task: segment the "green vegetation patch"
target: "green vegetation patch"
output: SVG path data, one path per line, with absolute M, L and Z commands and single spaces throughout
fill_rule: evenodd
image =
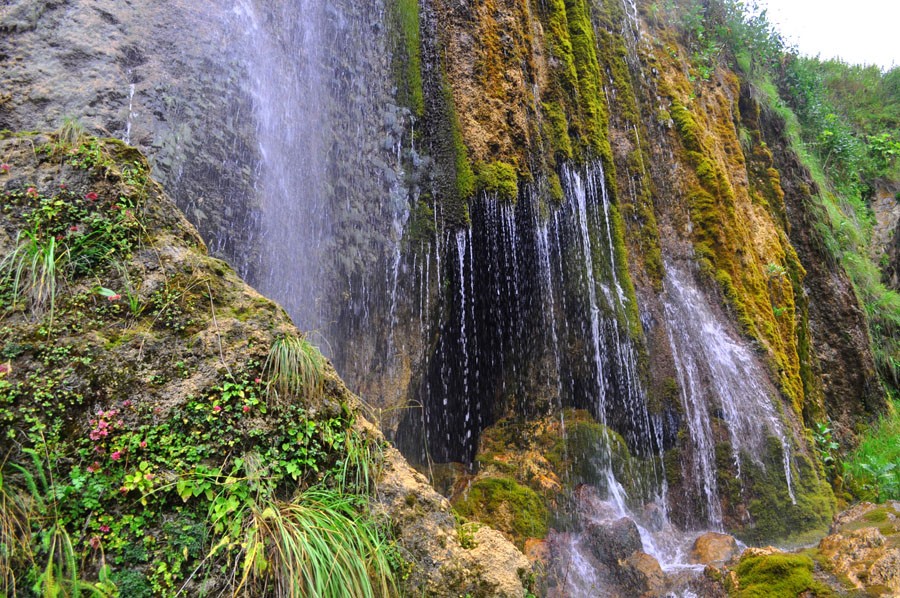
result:
M 833 596 L 834 594 L 827 586 L 813 579 L 814 562 L 808 555 L 776 553 L 770 555 L 754 556 L 743 558 L 736 569 L 740 587 L 736 593 L 737 598 L 795 598 L 805 592 L 820 598 Z
M 844 462 L 844 481 L 858 497 L 879 502 L 890 500 L 900 500 L 900 400 L 894 399 L 889 410 L 872 429 L 865 434 L 857 449 L 847 456 Z
M 529 538 L 544 538 L 548 530 L 549 513 L 540 496 L 533 490 L 509 478 L 490 477 L 476 480 L 465 495 L 453 506 L 461 516 L 482 522 L 509 535 L 520 549 L 524 547 L 525 540 Z
M 515 202 L 518 197 L 518 176 L 515 166 L 501 161 L 497 161 L 487 164 L 481 163 L 476 166 L 476 184 L 478 189 L 506 202 Z

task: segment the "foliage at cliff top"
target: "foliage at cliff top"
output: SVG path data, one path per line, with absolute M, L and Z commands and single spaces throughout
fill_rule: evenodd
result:
M 87 137 L 74 122 L 55 135 L 0 135 L 2 213 L 0 233 L 0 595 L 160 596 L 217 594 L 224 591 L 293 596 L 387 595 L 393 591 L 393 570 L 402 563 L 382 522 L 368 514 L 368 500 L 380 448 L 379 442 L 356 429 L 348 395 L 319 352 L 295 332 L 285 312 L 242 283 L 227 265 L 206 255 L 203 243 L 150 177 L 145 158 L 120 142 Z

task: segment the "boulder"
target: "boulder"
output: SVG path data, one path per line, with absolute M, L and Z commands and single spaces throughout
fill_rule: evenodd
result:
M 721 566 L 727 561 L 739 554 L 740 550 L 734 537 L 727 534 L 712 532 L 707 532 L 698 537 L 693 544 L 690 555 L 690 561 L 692 564 L 715 565 Z
M 666 576 L 657 560 L 652 556 L 641 551 L 634 551 L 625 561 L 620 563 L 615 571 L 615 577 L 624 595 L 631 596 L 640 596 L 646 598 L 665 595 L 667 583 Z
M 643 546 L 641 540 L 639 531 L 634 521 L 628 518 L 623 518 L 611 523 L 591 523 L 585 528 L 584 541 L 591 554 L 604 564 L 610 566 L 616 566 L 619 561 L 624 561 L 635 552 L 642 550 Z

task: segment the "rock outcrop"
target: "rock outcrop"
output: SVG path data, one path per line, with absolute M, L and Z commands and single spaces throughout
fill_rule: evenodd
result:
M 251 438 L 276 432 L 276 408 L 267 412 L 258 372 L 276 338 L 298 334 L 285 311 L 243 282 L 227 264 L 208 255 L 205 244 L 158 184 L 148 177 L 149 167 L 140 152 L 120 142 L 83 137 L 68 147 L 53 135 L 2 135 L 0 153 L 10 168 L 0 175 L 0 192 L 4 196 L 0 225 L 0 250 L 7 265 L 22 241 L 31 208 L 43 204 L 81 221 L 66 224 L 57 236 L 60 276 L 51 305 L 30 285 L 16 301 L 4 293 L 0 333 L 5 362 L 0 373 L 0 392 L 4 407 L 2 453 L 18 462 L 30 442 L 16 413 L 32 413 L 31 420 L 49 426 L 44 439 L 62 452 L 78 445 L 80 436 L 97 438 L 99 450 L 83 466 L 111 479 L 139 465 L 151 487 L 154 480 L 181 481 L 178 462 L 158 462 L 148 441 L 117 446 L 132 434 L 147 435 L 170 420 L 189 422 L 192 413 L 206 413 L 196 425 L 197 447 L 211 464 L 225 455 L 218 451 L 246 450 Z M 448 504 L 393 448 L 387 446 L 372 500 L 374 511 L 387 515 L 409 570 L 407 589 L 436 596 L 523 596 L 531 568 L 527 558 L 498 532 L 482 526 L 464 541 Z M 298 406 L 314 431 L 320 422 L 342 420 L 360 404 L 328 364 L 322 382 L 323 393 Z M 97 279 L 80 275 L 77 264 L 61 261 L 103 230 L 115 242 L 130 243 L 118 255 L 115 268 L 98 261 Z M 124 485 L 122 491 L 135 493 L 120 506 L 116 494 L 96 498 L 105 509 L 131 509 L 150 487 Z M 117 560 L 112 575 L 141 569 L 141 562 L 113 556 L 120 549 L 107 547 L 106 556 Z M 216 446 L 200 430 L 219 421 L 229 422 Z M 67 474 L 77 454 L 61 452 L 58 471 Z M 361 417 L 356 424 L 363 433 L 380 437 Z M 9 270 L 4 266 L 0 287 L 6 294 Z M 174 504 L 162 502 L 156 508 L 181 512 Z M 97 537 L 111 533 L 105 522 Z M 55 226 L 54 215 L 41 226 Z M 176 434 L 163 442 L 182 442 Z M 230 403 L 239 393 L 243 403 Z

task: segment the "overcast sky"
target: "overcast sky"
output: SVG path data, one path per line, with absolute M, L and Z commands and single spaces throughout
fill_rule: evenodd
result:
M 795 44 L 802 54 L 813 56 L 819 55 L 824 59 L 838 57 L 851 64 L 876 64 L 884 68 L 900 65 L 900 0 L 758 0 L 762 7 L 768 6 L 768 17 L 785 37 L 789 44 Z

